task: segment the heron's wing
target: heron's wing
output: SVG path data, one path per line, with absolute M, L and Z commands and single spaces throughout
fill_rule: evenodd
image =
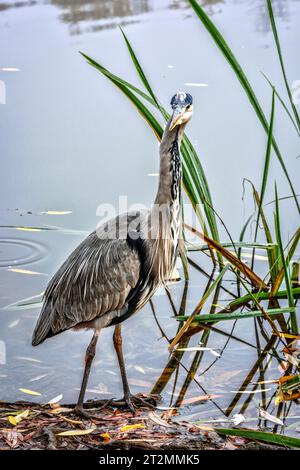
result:
M 35 329 L 33 340 L 33 344 L 38 344 L 47 337 L 80 324 L 89 322 L 111 311 L 118 311 L 124 307 L 128 294 L 138 284 L 141 264 L 139 254 L 127 242 L 128 223 L 120 222 L 120 228 L 124 233 L 117 233 L 118 238 L 103 238 L 99 231 L 91 233 L 71 254 L 51 280 L 45 292 L 44 305 Z

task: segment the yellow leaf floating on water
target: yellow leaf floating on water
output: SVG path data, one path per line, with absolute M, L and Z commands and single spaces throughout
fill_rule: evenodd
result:
M 46 211 L 42 212 L 43 214 L 52 215 L 65 215 L 70 214 L 73 212 L 71 211 L 54 211 L 48 210 L 50 211 Z
M 141 367 L 136 365 L 133 367 L 138 371 L 143 374 L 146 374 L 145 370 Z
M 57 434 L 57 436 L 77 436 L 86 435 L 92 433 L 94 430 L 95 432 L 96 427 L 93 427 L 88 429 L 82 430 L 71 430 L 62 432 Z
M 7 271 L 8 271 L 21 274 L 36 275 L 42 275 L 43 273 L 33 271 L 25 269 L 17 268 L 8 268 Z
M 42 230 L 38 228 L 28 227 L 16 227 L 16 230 L 23 231 L 38 232 L 42 231 Z
M 38 392 L 27 389 L 21 388 L 18 389 L 23 393 L 36 396 L 41 396 L 42 394 Z
M 193 397 L 182 400 L 181 405 L 189 405 L 202 401 L 206 401 L 221 397 L 222 397 L 222 395 L 216 394 L 208 394 L 201 396 Z
M 63 398 L 63 394 L 61 394 L 57 396 L 48 401 L 47 404 L 54 404 L 60 402 Z
M 144 424 L 140 423 L 132 425 L 126 425 L 120 428 L 121 433 L 122 432 L 125 432 L 137 429 L 144 428 L 145 428 Z

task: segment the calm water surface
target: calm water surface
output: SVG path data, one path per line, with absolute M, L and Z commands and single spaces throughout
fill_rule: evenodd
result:
M 238 239 L 241 228 L 254 207 L 249 188 L 243 200 L 242 178 L 248 178 L 260 185 L 266 144 L 266 136 L 232 72 L 185 1 L 157 0 L 89 1 L 76 0 L 28 1 L 0 1 L 0 79 L 6 84 L 6 105 L 0 105 L 1 131 L 0 217 L 0 273 L 1 307 L 41 293 L 52 275 L 67 255 L 100 220 L 96 213 L 98 205 L 105 203 L 112 204 L 118 209 L 119 195 L 127 196 L 129 205 L 135 203 L 152 204 L 157 184 L 158 148 L 154 135 L 132 107 L 110 83 L 87 65 L 77 51 L 82 50 L 116 73 L 140 86 L 118 28 L 122 24 L 161 101 L 167 106 L 172 93 L 182 89 L 194 94 L 195 112 L 188 133 L 200 156 L 209 181 L 216 209 L 225 221 L 234 239 Z M 217 395 L 212 401 L 199 405 L 183 404 L 181 413 L 195 419 L 226 418 L 241 412 L 248 418 L 258 417 L 257 405 L 270 402 L 269 412 L 277 412 L 272 403 L 276 385 L 264 385 L 265 392 L 236 395 L 258 358 L 257 342 L 253 320 L 216 325 L 224 332 L 212 331 L 201 340 L 222 354 L 219 359 L 209 351 L 195 358 L 195 352 L 186 352 L 181 362 L 189 370 L 194 363 L 196 379 L 189 382 L 185 368 L 180 366 L 177 383 L 174 388 L 174 373 L 168 382 L 159 380 L 168 360 L 167 346 L 147 305 L 140 314 L 124 324 L 124 348 L 133 392 L 148 392 L 154 387 L 163 392 L 163 406 L 207 394 Z M 27 399 L 18 388 L 34 389 L 43 395 L 36 400 L 46 401 L 63 392 L 65 402 L 76 400 L 81 379 L 84 352 L 91 332 L 66 332 L 33 349 L 30 344 L 31 334 L 39 309 L 0 311 L 0 337 L 2 364 L 0 360 L 0 398 L 6 400 Z M 280 93 L 285 94 L 264 0 L 215 0 L 201 2 L 227 39 L 246 71 L 268 115 L 271 98 L 269 86 L 260 74 L 262 69 L 276 85 Z M 112 330 L 106 330 L 102 335 L 86 398 L 117 396 L 121 394 L 120 379 L 111 340 Z M 298 55 L 300 2 L 295 0 L 273 0 L 290 82 L 300 78 Z M 276 111 L 275 131 L 289 171 L 296 185 L 299 172 L 299 140 L 279 106 Z M 163 291 L 153 298 L 157 316 L 168 337 L 174 336 L 177 327 L 169 300 Z M 278 361 L 270 350 L 262 367 L 257 366 L 246 391 L 259 389 L 255 381 L 279 378 Z M 192 269 L 187 301 L 187 313 L 197 304 L 207 283 L 205 276 Z M 291 235 L 299 223 L 293 203 L 288 200 L 281 203 L 282 221 L 285 233 Z M 288 196 L 290 192 L 274 155 L 266 200 L 273 200 L 273 183 L 276 178 L 282 196 Z M 182 280 L 171 287 L 175 308 L 179 308 L 184 285 Z M 296 434 L 297 418 L 287 420 L 287 432 Z M 193 258 L 209 271 L 206 255 L 197 255 Z M 263 276 L 268 269 L 262 259 L 258 269 Z M 297 405 L 292 405 L 288 416 L 297 416 Z M 223 292 L 219 303 L 231 300 L 230 295 Z M 227 289 L 234 291 L 230 278 L 226 282 Z M 261 337 L 259 348 L 264 349 L 266 341 Z M 199 338 L 194 337 L 188 346 L 196 345 Z M 23 227 L 34 227 L 40 230 L 18 230 Z M 237 339 L 228 340 L 230 331 Z

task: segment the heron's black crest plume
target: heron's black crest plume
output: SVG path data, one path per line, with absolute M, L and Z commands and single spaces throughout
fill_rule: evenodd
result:
M 192 105 L 193 101 L 193 100 L 192 96 L 188 93 L 182 92 L 177 92 L 172 98 L 170 104 L 173 109 L 178 106 L 183 107 L 185 106 Z

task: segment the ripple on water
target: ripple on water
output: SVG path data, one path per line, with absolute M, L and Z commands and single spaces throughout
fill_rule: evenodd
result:
M 34 241 L 22 238 L 22 239 L 7 237 L 3 238 L 0 238 L 0 269 L 1 267 L 5 268 L 17 265 L 24 265 L 38 261 L 45 257 L 47 253 L 47 250 L 45 246 L 39 242 Z

